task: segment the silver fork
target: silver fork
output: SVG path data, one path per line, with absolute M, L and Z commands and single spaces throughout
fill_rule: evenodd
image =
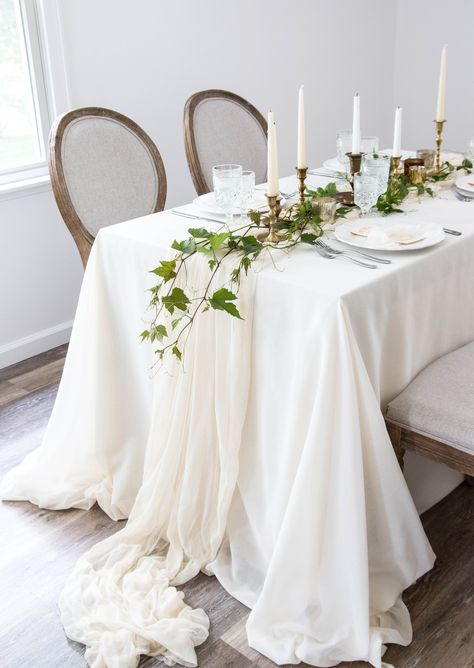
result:
M 373 261 L 383 264 L 391 264 L 392 261 L 389 259 L 382 258 L 365 253 L 357 250 L 350 249 L 339 250 L 341 249 L 336 249 L 330 246 L 322 240 L 320 238 L 315 242 L 329 252 L 336 254 L 347 255 L 356 254 Z
M 343 254 L 341 255 L 329 252 L 324 248 L 317 244 L 314 246 L 319 255 L 326 259 L 335 259 L 339 257 L 346 259 L 366 268 L 372 269 L 376 269 L 378 267 L 373 264 L 369 264 L 361 261 L 352 256 Z

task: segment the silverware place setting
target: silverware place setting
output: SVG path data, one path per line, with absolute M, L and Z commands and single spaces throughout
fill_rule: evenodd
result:
M 353 249 L 336 249 L 328 244 L 324 241 L 322 239 L 318 239 L 316 243 L 327 251 L 333 254 L 340 255 L 345 255 L 349 256 L 355 254 L 376 263 L 385 264 L 390 264 L 393 262 L 389 259 L 379 257 L 368 253 Z
M 336 251 L 334 250 L 331 252 L 325 247 L 321 245 L 317 240 L 315 246 L 315 248 L 320 256 L 326 259 L 335 259 L 339 258 L 346 259 L 360 266 L 370 269 L 376 269 L 377 265 L 364 262 L 349 254 L 344 251 Z
M 170 211 L 171 214 L 189 219 L 198 220 L 215 223 L 220 225 L 224 225 L 225 223 L 224 221 L 197 215 L 186 212 L 180 211 L 174 209 Z

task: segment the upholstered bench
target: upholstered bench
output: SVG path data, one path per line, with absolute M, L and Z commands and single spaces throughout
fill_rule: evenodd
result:
M 405 449 L 413 450 L 419 454 L 444 464 L 468 476 L 474 476 L 474 341 L 437 360 L 422 370 L 410 384 L 388 405 L 386 413 L 386 424 L 396 454 L 402 468 Z

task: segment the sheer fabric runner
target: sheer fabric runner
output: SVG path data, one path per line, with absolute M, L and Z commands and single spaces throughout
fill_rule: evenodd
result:
M 242 284 L 239 302 L 246 319 L 242 321 L 212 310 L 197 319 L 185 348 L 184 367 L 175 363 L 155 376 L 154 404 L 142 484 L 125 528 L 95 546 L 79 560 L 60 597 L 61 617 L 67 636 L 86 645 L 86 659 L 92 668 L 136 668 L 141 654 L 162 655 L 167 664 L 197 665 L 194 647 L 207 639 L 209 622 L 204 610 L 190 608 L 173 585 L 184 583 L 208 565 L 215 557 L 223 539 L 229 507 L 238 474 L 238 457 L 249 392 L 249 380 L 253 300 L 255 278 L 253 272 Z M 209 279 L 209 269 L 203 257 L 198 256 L 188 263 L 187 286 L 203 287 Z M 222 267 L 213 280 L 217 289 L 229 279 Z

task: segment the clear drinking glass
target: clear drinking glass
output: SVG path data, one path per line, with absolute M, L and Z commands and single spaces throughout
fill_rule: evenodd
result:
M 471 137 L 468 144 L 467 158 L 473 162 L 474 162 L 474 137 Z
M 345 165 L 349 163 L 346 153 L 350 152 L 352 147 L 352 130 L 344 130 L 337 133 L 336 140 L 337 159 L 340 163 Z
M 212 167 L 214 193 L 216 204 L 223 209 L 228 224 L 232 223 L 232 216 L 235 209 L 238 204 L 238 199 L 240 194 L 242 177 L 242 166 L 234 164 L 223 164 Z
M 379 149 L 379 138 L 376 136 L 362 136 L 361 139 L 361 153 L 377 153 Z
M 246 216 L 249 209 L 250 205 L 254 198 L 255 186 L 255 172 L 248 170 L 243 170 L 241 178 L 241 186 L 238 201 L 238 205 L 240 209 L 242 218 Z
M 378 155 L 370 154 L 364 154 L 362 164 L 362 173 L 366 175 L 375 177 L 378 182 L 378 195 L 382 195 L 387 191 L 390 168 L 390 157 Z
M 354 175 L 354 203 L 360 208 L 361 216 L 367 215 L 372 207 L 375 205 L 379 196 L 379 183 L 376 177 L 359 172 Z
M 350 152 L 352 148 L 352 130 L 344 130 L 337 133 L 336 142 L 337 158 L 339 162 L 345 165 L 348 165 L 348 159 L 346 153 Z M 379 149 L 379 138 L 376 136 L 363 136 L 361 139 L 360 149 L 362 153 L 376 153 Z

